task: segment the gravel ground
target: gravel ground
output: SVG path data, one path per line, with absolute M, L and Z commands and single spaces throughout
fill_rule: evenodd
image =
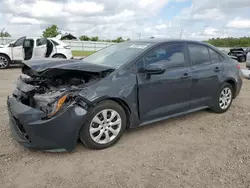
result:
M 25 149 L 12 138 L 8 125 L 8 121 L 6 107 L 6 96 L 12 92 L 14 82 L 20 73 L 19 67 L 6 70 L 0 72 L 0 84 L 1 88 L 0 93 L 0 124 L 0 188 L 15 188 L 58 187 L 62 188 L 113 187 L 117 188 L 122 187 L 146 187 L 150 188 L 157 187 L 191 187 L 204 188 L 208 187 L 243 188 L 250 188 L 250 130 L 249 126 L 250 116 L 250 81 L 244 80 L 243 87 L 239 96 L 233 103 L 228 112 L 220 115 L 211 113 L 207 111 L 203 111 L 132 130 L 127 131 L 119 142 L 112 147 L 104 150 L 98 151 L 89 150 L 79 143 L 76 149 L 73 153 L 49 153 L 38 151 L 32 151 Z

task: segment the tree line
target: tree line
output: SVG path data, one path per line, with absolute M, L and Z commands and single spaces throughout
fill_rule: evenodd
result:
M 44 30 L 42 36 L 47 38 L 51 38 L 55 37 L 60 34 L 61 34 L 61 32 L 58 27 L 57 25 L 53 25 L 49 27 Z M 79 37 L 79 40 L 84 41 L 100 41 L 111 42 L 115 42 L 120 43 L 118 42 L 122 42 L 126 41 L 121 37 L 116 38 L 118 39 L 108 40 L 100 40 L 98 36 L 90 37 L 86 35 L 83 35 Z M 129 39 L 125 39 L 127 40 L 131 40 Z
M 206 41 L 203 41 L 218 47 L 250 47 L 250 37 L 243 37 L 237 38 L 229 37 L 227 38 L 213 38 Z M 126 41 L 131 39 L 123 39 L 122 37 L 118 37 L 117 39 L 100 40 L 98 36 L 91 37 L 86 35 L 83 35 L 79 37 L 79 40 L 84 41 L 98 41 L 113 42 L 117 42 L 117 43 Z M 47 38 L 51 37 L 51 38 L 55 37 L 61 33 L 57 25 L 52 25 L 44 30 L 42 34 L 42 36 Z M 11 37 L 11 35 L 7 32 L 1 32 L 0 35 L 0 37 Z M 150 37 L 153 38 L 155 37 Z
M 230 37 L 226 38 L 213 38 L 206 41 L 204 41 L 218 47 L 250 47 L 250 37 L 245 37 L 235 38 Z

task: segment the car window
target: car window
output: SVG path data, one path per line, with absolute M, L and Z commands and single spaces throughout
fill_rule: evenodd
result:
M 83 59 L 84 62 L 94 64 L 118 68 L 134 59 L 153 45 L 155 44 L 151 42 L 147 42 L 127 41 L 129 42 L 124 42 L 115 44 L 107 47 L 96 52 L 90 55 Z
M 23 36 L 22 38 L 18 39 L 14 44 L 14 47 L 21 46 L 23 46 L 24 40 Z
M 46 45 L 47 43 L 47 39 L 45 38 L 40 38 L 42 39 L 38 39 L 36 40 L 37 46 Z
M 210 48 L 209 49 L 210 56 L 211 58 L 211 62 L 213 63 L 217 63 L 221 62 L 222 58 L 220 54 Z
M 185 59 L 184 46 L 181 44 L 165 44 L 167 45 L 162 45 L 153 50 L 144 56 L 144 67 L 146 67 L 150 64 L 164 61 L 164 62 L 166 69 L 171 69 L 185 67 Z
M 32 47 L 32 44 L 33 40 L 26 39 L 24 42 L 24 48 Z
M 208 48 L 206 46 L 194 44 L 188 44 L 188 47 L 190 54 L 191 61 L 193 66 L 205 64 L 210 64 L 210 60 Z

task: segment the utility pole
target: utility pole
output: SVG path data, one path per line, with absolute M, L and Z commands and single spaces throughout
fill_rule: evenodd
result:
M 141 31 L 139 34 L 138 32 L 138 37 L 140 40 L 141 35 Z
M 183 29 L 181 29 L 180 34 L 180 40 L 182 37 Z
M 2 45 L 3 43 L 3 32 L 5 28 L 5 26 L 1 31 Z

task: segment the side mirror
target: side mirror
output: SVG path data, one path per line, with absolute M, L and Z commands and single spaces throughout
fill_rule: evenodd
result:
M 9 46 L 10 47 L 14 47 L 14 43 L 10 43 Z
M 153 63 L 155 64 L 151 64 L 146 67 L 146 69 L 144 69 L 144 73 L 148 74 L 149 75 L 163 74 L 165 71 L 166 70 L 162 64 Z

